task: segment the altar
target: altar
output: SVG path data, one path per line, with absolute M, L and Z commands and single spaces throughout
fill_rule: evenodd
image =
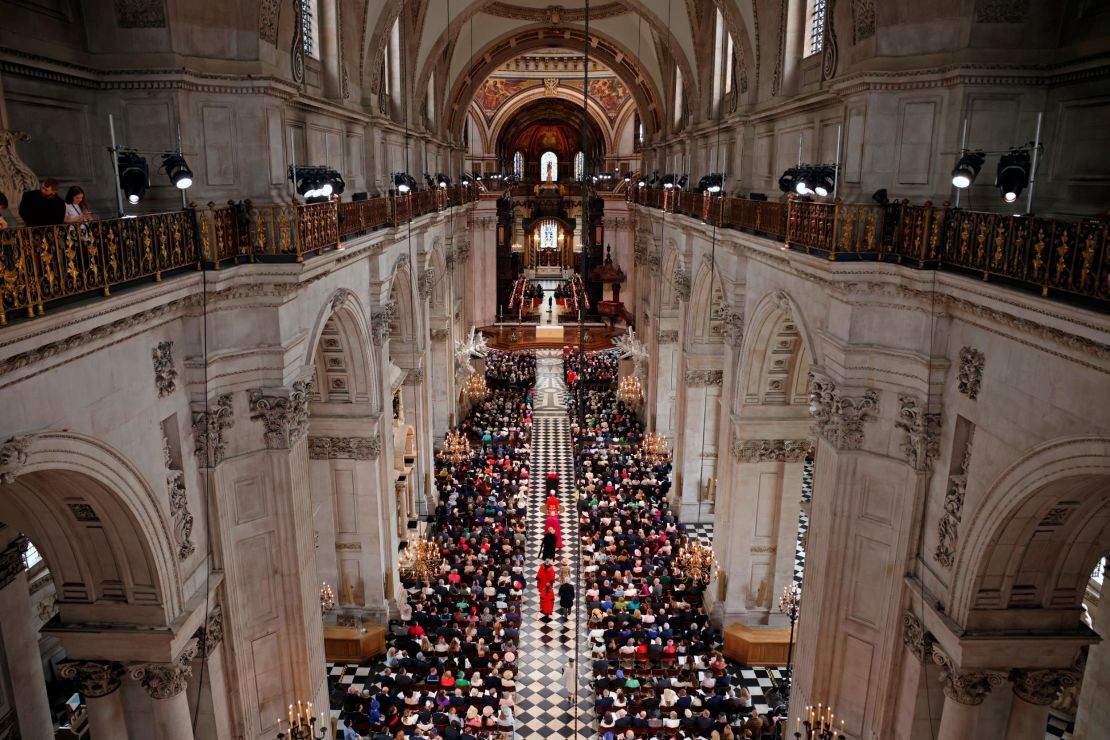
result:
M 564 335 L 564 326 L 556 324 L 554 325 L 536 325 L 536 340 L 542 342 L 562 342 Z

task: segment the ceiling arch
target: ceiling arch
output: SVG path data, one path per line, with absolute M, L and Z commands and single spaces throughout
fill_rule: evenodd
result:
M 510 161 L 514 151 L 521 150 L 528 161 L 538 161 L 541 153 L 546 150 L 554 150 L 561 160 L 570 160 L 582 147 L 582 110 L 580 105 L 564 99 L 539 98 L 522 107 L 500 128 L 495 139 L 497 152 L 504 162 Z M 601 127 L 591 115 L 586 118 L 589 131 L 591 158 L 596 160 L 602 157 L 608 143 Z
M 497 142 L 502 129 L 512 121 L 519 111 L 540 101 L 564 101 L 581 111 L 582 97 L 581 91 L 570 88 L 558 86 L 553 94 L 547 93 L 543 87 L 529 89 L 513 96 L 500 107 L 490 123 L 488 140 L 492 144 Z M 597 127 L 603 139 L 605 151 L 612 151 L 614 147 L 613 133 L 614 129 L 607 119 L 605 112 L 598 102 L 587 95 L 587 109 L 591 120 Z

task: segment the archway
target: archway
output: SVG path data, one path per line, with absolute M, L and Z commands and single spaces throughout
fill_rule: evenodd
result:
M 516 151 L 522 154 L 525 180 L 574 180 L 574 156 L 583 149 L 583 115 L 581 105 L 561 98 L 540 98 L 516 109 L 512 116 L 504 120 L 496 134 L 496 150 L 498 158 L 505 162 L 512 161 Z M 588 134 L 588 167 L 595 168 L 603 164 L 608 137 L 591 113 L 585 117 Z M 546 162 L 555 162 L 554 178 L 550 177 Z

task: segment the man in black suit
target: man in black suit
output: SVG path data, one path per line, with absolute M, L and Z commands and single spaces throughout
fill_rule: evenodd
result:
M 53 178 L 47 178 L 42 183 L 39 189 L 26 191 L 22 197 L 19 208 L 19 213 L 26 226 L 42 226 L 63 224 L 65 217 L 66 203 L 57 195 L 58 181 Z

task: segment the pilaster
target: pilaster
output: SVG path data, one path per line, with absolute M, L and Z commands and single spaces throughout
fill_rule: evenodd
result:
M 8 678 L 18 718 L 19 734 L 26 738 L 53 738 L 53 725 L 39 650 L 38 636 L 34 627 L 24 556 L 28 543 L 27 538 L 19 535 L 0 552 L 0 624 L 4 625 L 0 633 L 8 666 Z

